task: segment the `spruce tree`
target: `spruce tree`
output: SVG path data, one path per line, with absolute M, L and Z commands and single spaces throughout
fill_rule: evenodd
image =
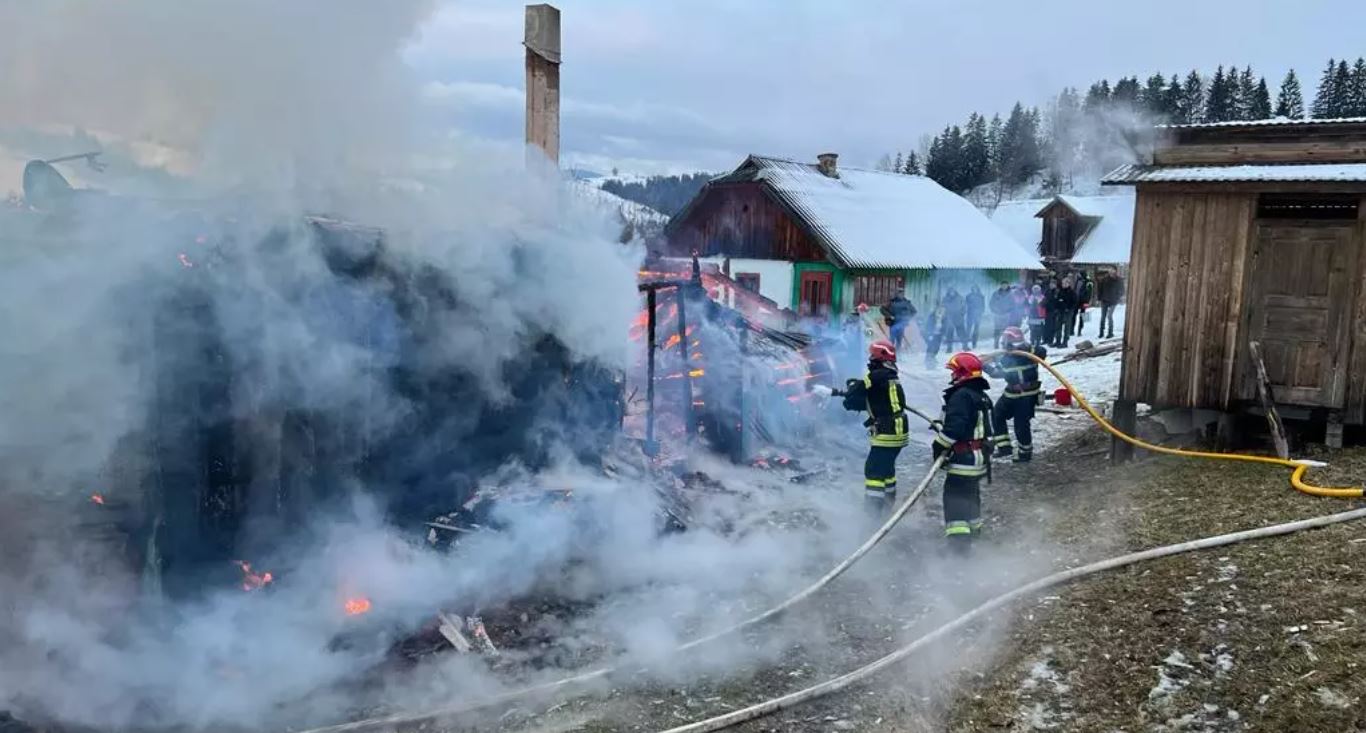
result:
M 1094 83 L 1088 90 L 1087 94 L 1083 103 L 1083 109 L 1088 113 L 1097 112 L 1102 109 L 1108 107 L 1111 99 L 1111 90 L 1107 79 L 1100 82 Z
M 1065 88 L 1057 97 L 1051 107 L 1048 123 L 1047 139 L 1049 152 L 1049 162 L 1059 178 L 1070 176 L 1076 171 L 1082 131 L 1080 99 L 1075 89 Z
M 1248 106 L 1247 120 L 1261 120 L 1273 117 L 1269 90 L 1265 78 L 1261 77 L 1253 91 Z
M 1001 179 L 1002 163 L 1002 151 L 1004 124 L 999 112 L 993 116 L 988 128 L 987 136 L 989 163 L 992 177 L 997 180 Z
M 1178 110 L 1180 121 L 1187 123 L 1199 122 L 1203 115 L 1205 107 L 1205 83 L 1198 71 L 1192 70 L 1186 77 L 1182 100 Z
M 1343 112 L 1343 116 L 1356 117 L 1366 116 L 1366 59 L 1359 57 L 1351 71 L 1348 86 L 1348 91 L 1345 95 L 1345 102 Z
M 990 160 L 988 140 L 988 131 L 986 119 L 974 112 L 970 116 L 964 132 L 962 155 L 962 172 L 964 189 L 970 189 L 988 181 L 990 177 Z
M 1165 120 L 1167 116 L 1166 112 L 1167 92 L 1167 82 L 1164 74 L 1158 73 L 1149 77 L 1140 95 L 1140 102 L 1143 109 L 1150 115 L 1156 118 Z
M 1287 74 L 1280 88 L 1274 112 L 1275 116 L 1297 119 L 1304 117 L 1304 107 L 1302 91 L 1299 81 L 1293 68 Z
M 1352 72 L 1346 60 L 1341 60 L 1335 72 L 1333 84 L 1335 93 L 1335 103 L 1333 107 L 1333 117 L 1348 117 L 1351 106 L 1352 90 Z
M 1234 100 L 1231 87 L 1236 86 L 1236 71 L 1232 73 L 1233 79 L 1225 75 L 1224 69 L 1222 65 L 1216 68 L 1215 74 L 1211 80 L 1202 120 L 1206 122 L 1220 122 L 1230 120 L 1234 111 L 1231 105 Z
M 1229 119 L 1238 120 L 1256 119 L 1252 116 L 1252 109 L 1257 91 L 1256 82 L 1251 67 L 1247 66 L 1236 78 L 1237 83 L 1231 86 L 1232 91 L 1231 108 L 1234 115 Z M 1230 78 L 1234 76 L 1231 71 Z
M 1038 110 L 1026 111 L 1018 101 L 1012 109 L 1011 113 L 1004 125 L 1002 134 L 1001 155 L 1002 180 L 1007 184 L 1016 185 L 1022 184 L 1042 168 L 1038 136 Z
M 1132 109 L 1137 105 L 1140 94 L 1140 86 L 1137 77 L 1120 78 L 1115 85 L 1111 97 L 1112 102 L 1118 107 L 1126 109 Z
M 1187 121 L 1184 117 L 1182 109 L 1184 102 L 1185 90 L 1178 76 L 1174 74 L 1169 85 L 1164 93 L 1163 112 L 1166 121 L 1172 123 L 1179 123 Z
M 1337 102 L 1339 95 L 1336 86 L 1336 74 L 1337 64 L 1336 59 L 1330 59 L 1321 79 L 1311 109 L 1311 116 L 1317 119 L 1337 117 Z
M 898 151 L 888 170 L 895 173 L 901 173 L 904 165 L 902 153 Z
M 906 157 L 904 168 L 902 172 L 908 175 L 922 175 L 922 169 L 918 154 L 913 149 Z

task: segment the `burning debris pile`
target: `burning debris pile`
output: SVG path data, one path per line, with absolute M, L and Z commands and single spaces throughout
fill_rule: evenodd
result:
M 682 444 L 697 439 L 738 463 L 754 463 L 800 436 L 815 409 L 815 385 L 831 386 L 835 370 L 828 350 L 805 334 L 785 329 L 788 324 L 765 301 L 741 289 L 713 267 L 702 268 L 700 264 L 661 260 L 639 274 L 644 306 L 632 324 L 631 341 L 640 345 L 628 378 L 627 430 L 655 450 L 660 442 Z

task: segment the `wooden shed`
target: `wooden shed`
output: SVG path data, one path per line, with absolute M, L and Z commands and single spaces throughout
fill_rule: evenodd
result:
M 1160 408 L 1202 408 L 1234 413 L 1258 403 L 1258 379 L 1248 342 L 1260 342 L 1274 402 L 1289 416 L 1328 421 L 1330 442 L 1341 434 L 1339 424 L 1366 424 L 1366 256 L 1366 118 L 1335 120 L 1274 120 L 1167 127 L 1148 164 L 1124 166 L 1108 175 L 1103 183 L 1137 188 L 1122 374 L 1116 416 L 1123 422 L 1139 401 Z

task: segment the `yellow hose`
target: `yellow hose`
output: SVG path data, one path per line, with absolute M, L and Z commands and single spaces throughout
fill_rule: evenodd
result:
M 1306 462 L 1275 457 L 1183 450 L 1155 445 L 1126 434 L 1115 427 L 1094 409 L 1076 388 L 1052 366 L 1032 353 L 1017 350 L 1006 353 L 1027 357 L 1048 370 L 1073 396 L 1081 407 L 1105 430 L 1113 436 L 1130 444 L 1150 451 L 1169 455 L 1220 460 L 1229 460 L 1286 466 L 1293 469 L 1290 479 L 1292 487 L 1304 493 L 1317 496 L 1340 498 L 1357 498 L 1363 496 L 1363 489 L 1359 487 L 1318 487 L 1307 484 L 1302 480 L 1310 465 Z

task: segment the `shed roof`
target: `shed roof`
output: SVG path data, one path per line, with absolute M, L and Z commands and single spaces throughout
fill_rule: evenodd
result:
M 1076 264 L 1121 264 L 1129 261 L 1132 238 L 1135 198 L 1129 195 L 1081 196 L 1067 194 L 1056 196 L 1050 199 L 1033 199 L 1001 203 L 990 214 L 991 220 L 1024 246 L 1037 252 L 1042 236 L 1042 225 L 1038 218 L 1052 206 L 1062 205 L 1089 221 L 1089 225 L 1079 238 L 1075 252 L 1069 261 Z
M 849 268 L 892 269 L 948 268 L 967 269 L 1040 269 L 1039 259 L 1004 233 L 969 202 L 926 177 L 840 167 L 837 179 L 822 174 L 816 165 L 752 154 L 733 173 L 720 177 L 715 182 L 750 180 L 761 182 L 806 227 L 839 265 Z
M 1282 164 L 1203 166 L 1156 166 L 1131 164 L 1122 166 L 1102 178 L 1102 184 L 1117 185 L 1144 183 L 1210 182 L 1366 182 L 1366 163 L 1347 163 L 1343 164 Z
M 1070 261 L 1075 264 L 1121 264 L 1129 262 L 1132 242 L 1135 208 L 1135 197 L 1126 195 L 1113 196 L 1058 196 L 1060 200 L 1082 216 L 1093 219 L 1094 223 L 1082 237 Z
M 1188 129 L 1217 128 L 1266 127 L 1295 125 L 1314 126 L 1330 126 L 1344 124 L 1357 124 L 1366 123 L 1366 117 L 1353 117 L 1313 119 L 1277 117 L 1267 119 L 1193 123 L 1158 125 L 1159 129 L 1181 130 Z

